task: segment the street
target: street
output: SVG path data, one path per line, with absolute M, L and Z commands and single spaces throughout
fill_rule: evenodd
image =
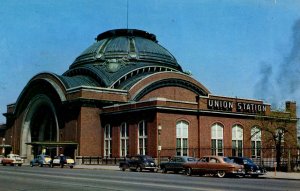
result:
M 28 191 L 37 191 L 41 190 L 46 191 L 55 190 L 59 191 L 64 190 L 80 191 L 101 190 L 168 190 L 172 191 L 177 190 L 235 190 L 270 190 L 274 191 L 279 190 L 300 190 L 300 180 L 286 180 L 258 178 L 257 179 L 249 178 L 227 178 L 205 177 L 194 176 L 190 177 L 180 174 L 168 174 L 145 172 L 138 172 L 107 170 L 74 169 L 64 168 L 34 167 L 24 166 L 20 167 L 4 166 L 0 166 L 0 191 L 7 191 L 17 190 Z

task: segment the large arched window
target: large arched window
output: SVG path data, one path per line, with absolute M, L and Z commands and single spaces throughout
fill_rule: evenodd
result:
M 211 128 L 211 147 L 212 155 L 224 156 L 223 155 L 223 126 L 221 124 L 217 123 L 215 123 Z
M 127 157 L 125 156 L 129 154 L 129 130 L 127 126 L 127 123 L 123 123 L 121 124 L 120 135 L 120 148 L 121 154 L 120 152 L 120 157 Z
M 138 137 L 138 154 L 145 155 L 149 154 L 147 152 L 147 141 L 148 139 L 147 126 L 145 122 L 146 121 L 141 121 L 138 125 L 139 132 Z
M 177 156 L 187 156 L 188 154 L 188 123 L 185 121 L 178 121 L 176 125 L 176 152 Z
M 261 129 L 259 127 L 255 126 L 251 128 L 251 154 L 252 158 L 257 158 L 261 157 Z
M 234 125 L 232 129 L 232 156 L 243 156 L 243 129 L 242 127 L 238 125 Z
M 111 157 L 112 151 L 112 133 L 111 126 L 108 124 L 107 124 L 104 129 L 104 153 L 105 151 L 104 156 L 107 157 Z

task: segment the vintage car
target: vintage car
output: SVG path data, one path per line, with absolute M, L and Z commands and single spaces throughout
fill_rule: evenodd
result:
M 54 160 L 51 160 L 50 167 L 59 166 L 62 168 L 65 166 L 67 166 L 71 168 L 73 168 L 75 166 L 75 162 L 74 159 L 73 159 L 68 156 L 60 155 L 61 156 L 56 156 L 52 159 Z
M 216 175 L 221 178 L 225 177 L 225 175 L 243 175 L 245 174 L 244 167 L 241 165 L 236 164 L 231 161 L 228 157 L 218 156 L 204 156 L 197 161 L 188 163 L 184 163 L 183 166 L 185 170 L 186 175 L 190 176 L 194 174 L 202 175 L 209 174 Z
M 0 155 L 0 164 L 2 164 L 2 159 L 5 158 L 3 155 Z
M 192 162 L 196 161 L 196 158 L 187 156 L 173 156 L 168 162 L 164 162 L 160 163 L 160 169 L 161 169 L 163 173 L 167 173 L 169 171 L 174 171 L 172 172 L 177 173 L 184 170 L 183 165 L 185 163 Z
M 22 166 L 23 162 L 23 160 L 19 155 L 15 154 L 8 154 L 7 157 L 2 158 L 2 165 L 4 166 L 8 165 L 13 166 Z
M 122 171 L 126 171 L 124 170 L 128 169 L 140 172 L 144 170 L 149 170 L 153 172 L 158 169 L 152 157 L 151 156 L 143 155 L 135 155 L 137 156 L 132 156 L 119 163 L 119 167 Z
M 50 156 L 48 155 L 40 154 L 42 155 L 37 155 L 34 159 L 30 161 L 30 166 L 32 167 L 37 165 L 41 167 L 44 167 L 42 166 L 46 165 L 50 166 L 51 162 L 51 160 L 52 160 Z
M 245 175 L 250 175 L 252 177 L 259 177 L 257 176 L 262 175 L 266 174 L 266 170 L 264 168 L 257 165 L 250 159 L 246 157 L 227 157 L 230 159 L 235 163 L 239 164 L 244 166 L 245 171 Z

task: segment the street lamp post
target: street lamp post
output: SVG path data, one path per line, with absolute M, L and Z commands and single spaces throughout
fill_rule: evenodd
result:
M 5 152 L 5 138 L 3 138 L 2 141 L 2 153 L 4 156 Z
M 158 149 L 157 147 L 158 151 L 158 166 L 160 163 L 160 153 L 162 148 L 161 147 L 161 140 L 160 139 L 162 127 L 161 125 L 158 125 L 157 130 L 158 128 Z

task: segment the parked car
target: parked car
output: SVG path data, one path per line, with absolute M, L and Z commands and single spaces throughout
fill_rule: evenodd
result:
M 30 161 L 30 166 L 32 167 L 37 165 L 41 167 L 44 167 L 42 166 L 46 165 L 50 166 L 52 158 L 51 160 L 51 157 L 49 155 L 45 155 L 41 154 L 42 155 L 37 155 L 34 159 Z
M 190 176 L 193 174 L 203 175 L 206 174 L 211 174 L 216 175 L 221 178 L 225 177 L 227 175 L 243 175 L 245 174 L 244 167 L 235 163 L 232 162 L 228 157 L 216 156 L 204 156 L 197 161 L 183 164 L 184 170 L 185 168 L 186 175 Z
M 176 173 L 177 173 L 184 170 L 183 165 L 185 163 L 191 162 L 195 162 L 196 160 L 196 158 L 187 156 L 173 156 L 168 162 L 164 162 L 160 163 L 160 169 L 161 169 L 163 173 L 167 173 L 168 171 L 172 171 Z
M 235 163 L 239 164 L 244 166 L 245 171 L 245 175 L 250 175 L 252 177 L 259 177 L 257 176 L 262 175 L 266 174 L 266 170 L 262 167 L 257 165 L 250 159 L 246 157 L 227 157 L 230 159 Z
M 5 156 L 2 160 L 2 165 L 4 166 L 8 165 L 15 166 L 19 165 L 17 166 L 22 166 L 23 162 L 23 160 L 19 155 L 15 154 L 8 154 L 6 158 Z
M 75 162 L 74 159 L 73 159 L 68 156 L 60 155 L 61 156 L 56 156 L 52 159 L 54 160 L 51 160 L 50 166 L 53 168 L 55 166 L 60 166 L 62 168 L 65 166 L 67 166 L 71 168 L 72 168 L 75 166 Z
M 125 161 L 121 162 L 120 162 L 119 166 L 122 171 L 124 171 L 127 169 L 128 169 L 141 172 L 141 171 L 145 170 L 149 170 L 153 172 L 158 169 L 152 157 L 151 156 L 143 155 L 136 155 L 138 156 L 133 156 L 129 158 L 126 158 Z
M 0 155 L 0 164 L 2 164 L 2 159 L 5 157 L 2 155 Z

